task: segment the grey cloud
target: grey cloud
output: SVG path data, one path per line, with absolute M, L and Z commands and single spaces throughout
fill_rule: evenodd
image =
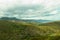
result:
M 15 6 L 7 9 L 5 13 L 6 16 L 9 16 L 7 15 L 11 16 L 15 15 L 15 14 L 19 16 L 22 15 L 26 14 L 26 11 L 27 13 L 29 9 L 31 9 L 35 11 L 43 9 L 43 6 L 41 5 L 29 5 L 31 6 L 25 5 L 27 6 Z

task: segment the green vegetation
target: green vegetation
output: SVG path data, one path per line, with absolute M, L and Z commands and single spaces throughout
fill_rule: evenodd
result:
M 39 24 L 33 23 L 28 23 L 24 22 L 12 21 L 5 21 L 7 20 L 3 21 L 5 20 L 0 20 L 0 40 L 60 40 L 60 22 L 54 22 L 42 24 L 37 23 Z

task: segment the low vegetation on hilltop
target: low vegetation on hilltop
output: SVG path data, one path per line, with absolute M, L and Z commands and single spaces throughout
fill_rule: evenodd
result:
M 5 21 L 7 20 L 3 21 L 5 20 L 0 20 L 0 40 L 60 40 L 60 24 L 59 26 L 60 22 L 53 22 L 49 23 L 41 24 L 36 25 L 36 22 L 35 24 L 33 23 L 19 22 Z

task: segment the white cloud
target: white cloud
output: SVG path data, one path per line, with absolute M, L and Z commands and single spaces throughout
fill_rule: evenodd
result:
M 59 19 L 60 15 L 56 15 L 59 14 L 60 12 L 58 12 L 59 10 L 57 8 L 58 8 L 59 5 L 60 5 L 60 0 L 0 0 L 0 17 L 5 16 L 5 14 L 10 7 L 11 9 L 14 8 L 15 6 L 19 6 L 20 7 L 20 6 L 25 6 L 25 9 L 24 9 L 25 11 L 21 14 L 21 12 L 22 10 L 20 9 L 20 10 L 19 9 L 17 10 L 15 9 L 15 12 L 16 14 L 12 15 L 13 14 L 13 12 L 10 12 L 9 15 L 11 15 L 18 18 L 21 17 L 22 19 L 46 19 L 46 20 L 53 20 L 54 19 L 55 20 L 55 19 Z M 33 9 L 35 7 L 34 5 L 40 5 L 41 6 L 41 5 L 44 6 L 43 8 L 35 9 L 35 10 Z M 34 6 L 33 8 L 29 8 L 27 9 L 27 7 L 26 6 L 29 6 L 30 7 L 30 6 Z M 49 14 L 50 16 L 45 16 L 45 15 Z M 53 15 L 50 15 L 50 14 L 53 14 Z M 20 14 L 17 13 L 19 12 Z M 25 9 L 27 9 L 26 11 Z M 46 13 L 46 12 L 48 12 Z M 12 13 L 10 14 L 10 13 Z M 21 15 L 23 15 L 21 16 Z M 38 8 L 38 7 L 37 7 Z M 59 8 L 60 8 L 60 7 Z M 57 10 L 56 10 L 57 9 Z M 18 10 L 19 10 L 19 11 Z M 56 17 L 56 18 L 55 18 Z
M 58 14 L 58 11 L 56 10 L 49 13 L 50 14 L 55 14 L 53 15 Z

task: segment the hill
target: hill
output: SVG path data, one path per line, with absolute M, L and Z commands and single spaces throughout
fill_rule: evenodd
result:
M 59 24 L 60 22 L 54 22 L 42 24 L 36 25 L 36 22 L 35 24 L 34 26 L 32 23 L 23 22 L 19 22 L 15 21 L 16 22 L 10 21 L 5 21 L 7 20 L 3 21 L 5 20 L 0 20 L 0 40 L 60 40 L 60 29 Z

